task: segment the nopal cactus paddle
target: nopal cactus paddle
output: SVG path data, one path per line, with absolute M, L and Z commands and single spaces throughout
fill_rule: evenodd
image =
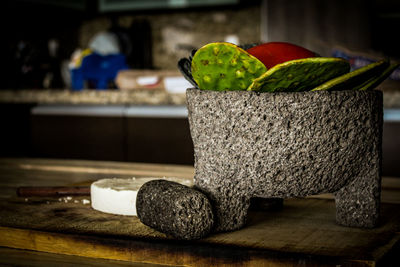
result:
M 381 60 L 367 65 L 351 72 L 340 76 L 326 82 L 311 90 L 313 91 L 326 90 L 334 91 L 332 90 L 359 90 L 367 84 L 369 80 L 374 79 L 380 76 L 389 66 L 389 61 L 385 60 Z
M 392 64 L 385 69 L 380 75 L 371 79 L 370 79 L 357 89 L 360 90 L 372 90 L 385 80 L 386 78 L 390 76 L 393 71 L 400 66 L 399 62 L 394 64 Z
M 208 44 L 199 49 L 193 57 L 192 62 L 191 69 L 193 77 L 200 89 L 207 90 L 225 91 L 226 90 L 246 90 L 252 81 L 267 71 L 263 63 L 256 58 L 237 46 L 233 44 L 222 42 Z
M 339 58 L 317 57 L 312 58 L 307 58 L 288 61 L 274 66 L 258 78 L 254 80 L 247 90 L 252 91 L 269 92 L 292 91 L 307 91 L 329 80 L 349 72 L 350 66 L 346 60 Z

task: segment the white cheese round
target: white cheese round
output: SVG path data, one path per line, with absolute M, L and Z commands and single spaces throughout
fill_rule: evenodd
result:
M 93 209 L 103 212 L 112 214 L 136 216 L 136 197 L 138 191 L 143 184 L 149 181 L 159 179 L 163 179 L 180 183 L 189 186 L 193 186 L 193 181 L 188 179 L 168 178 L 164 177 L 162 178 L 131 178 L 127 179 L 117 178 L 112 178 L 102 179 L 92 183 L 91 186 L 91 204 Z

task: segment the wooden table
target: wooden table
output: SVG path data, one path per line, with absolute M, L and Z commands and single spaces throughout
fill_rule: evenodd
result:
M 324 266 L 387 266 L 388 262 L 399 266 L 400 258 L 397 254 L 400 250 L 400 178 L 383 177 L 381 218 L 381 224 L 376 229 L 362 229 L 343 227 L 335 224 L 335 207 L 331 195 L 321 195 L 310 198 L 285 200 L 283 209 L 278 211 L 250 211 L 247 226 L 241 230 L 227 233 L 212 234 L 201 240 L 186 242 L 175 240 L 144 225 L 135 217 L 111 215 L 96 211 L 82 201 L 90 196 L 67 198 L 24 198 L 16 197 L 15 191 L 18 186 L 45 186 L 88 185 L 94 180 L 111 177 L 176 177 L 184 179 L 192 179 L 194 171 L 192 166 L 85 161 L 32 159 L 0 159 L 0 265 L 12 265 L 35 266 L 51 265 L 72 266 L 80 265 L 101 266 L 149 266 L 172 265 L 209 266 L 283 266 L 303 265 Z

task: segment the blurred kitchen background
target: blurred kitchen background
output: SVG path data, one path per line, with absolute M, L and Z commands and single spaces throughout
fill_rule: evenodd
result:
M 34 157 L 192 164 L 194 160 L 185 104 L 185 89 L 191 86 L 176 69 L 178 60 L 189 55 L 192 50 L 210 42 L 223 41 L 242 44 L 282 41 L 298 44 L 325 56 L 338 56 L 348 58 L 354 69 L 382 58 L 398 61 L 400 57 L 400 0 L 262 0 L 257 1 L 229 0 L 17 0 L 2 2 L 1 30 L 0 135 L 0 157 Z M 383 146 L 383 175 L 400 177 L 400 70 L 396 70 L 378 89 L 384 92 L 385 116 Z

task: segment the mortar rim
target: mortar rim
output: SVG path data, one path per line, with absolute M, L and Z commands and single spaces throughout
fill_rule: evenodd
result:
M 346 90 L 340 90 L 330 91 L 326 90 L 314 91 L 289 92 L 265 92 L 251 91 L 241 90 L 227 91 L 205 90 L 195 88 L 191 87 L 186 89 L 186 95 L 192 92 L 196 92 L 214 94 L 233 94 L 238 95 L 236 94 L 250 95 L 252 94 L 257 96 L 268 95 L 310 95 L 314 94 L 327 95 L 336 95 L 340 94 L 349 95 L 355 94 L 354 95 L 360 94 L 358 95 L 379 95 L 383 96 L 383 92 L 379 90 L 372 90 L 364 91 L 348 89 Z

